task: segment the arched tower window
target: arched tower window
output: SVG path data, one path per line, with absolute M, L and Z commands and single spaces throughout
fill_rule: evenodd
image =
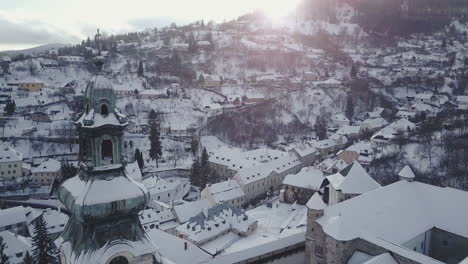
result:
M 129 264 L 129 262 L 126 257 L 120 256 L 116 256 L 118 257 L 113 258 L 110 262 L 109 264 Z
M 102 141 L 101 150 L 101 157 L 104 165 L 105 164 L 112 164 L 113 162 L 113 148 L 112 141 L 108 139 Z
M 106 104 L 102 104 L 101 107 L 101 113 L 103 116 L 107 116 L 109 113 L 109 112 L 108 108 Z

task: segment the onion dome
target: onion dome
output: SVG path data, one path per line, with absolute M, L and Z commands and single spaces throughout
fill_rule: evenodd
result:
M 80 174 L 68 180 L 61 185 L 59 191 L 59 199 L 71 213 L 78 222 L 99 222 L 116 216 L 132 214 L 136 214 L 145 208 L 150 200 L 150 195 L 148 190 L 141 184 L 136 182 L 128 175 L 122 164 L 116 164 L 114 165 L 104 166 L 88 171 L 81 170 Z

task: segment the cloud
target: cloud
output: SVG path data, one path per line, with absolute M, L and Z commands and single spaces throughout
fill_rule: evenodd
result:
M 79 43 L 80 38 L 53 26 L 48 25 L 39 21 L 32 20 L 19 22 L 11 21 L 4 17 L 0 16 L 0 37 L 0 44 L 4 45 L 19 44 L 36 44 L 59 43 Z

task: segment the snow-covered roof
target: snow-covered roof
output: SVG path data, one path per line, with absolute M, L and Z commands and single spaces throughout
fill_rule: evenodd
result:
M 406 165 L 398 174 L 401 178 L 403 178 L 411 180 L 415 178 L 415 176 L 413 172 L 409 166 L 410 165 Z
M 155 89 L 147 89 L 142 91 L 138 94 L 143 95 L 167 95 L 167 91 L 162 89 L 157 90 Z
M 19 152 L 10 147 L 5 143 L 1 143 L 3 144 L 0 144 L 0 163 L 5 162 L 15 162 L 22 161 L 23 157 L 22 153 Z
M 359 163 L 355 161 L 347 167 L 339 172 L 333 175 L 327 177 L 327 178 L 336 190 L 340 190 L 346 194 L 362 194 L 373 190 L 381 187 L 365 170 Z
M 397 137 L 398 133 L 398 132 L 395 128 L 391 126 L 388 126 L 383 128 L 374 134 L 371 138 L 371 140 L 377 139 L 381 139 L 390 140 Z
M 274 161 L 269 162 L 273 167 L 273 171 L 276 173 L 280 174 L 288 170 L 296 167 L 301 165 L 302 163 L 301 162 L 296 155 L 292 153 L 288 153 L 286 156 Z
M 341 127 L 336 133 L 339 135 L 346 135 L 359 134 L 360 130 L 360 126 L 353 126 L 348 125 Z
M 191 202 L 187 202 L 183 204 L 174 206 L 173 209 L 178 220 L 181 224 L 186 222 L 190 220 L 191 217 L 193 217 L 202 212 L 202 211 L 205 207 L 207 209 L 212 207 L 209 201 L 207 200 L 197 200 L 199 201 Z
M 18 223 L 27 222 L 26 218 L 26 214 L 27 212 L 25 207 L 21 206 L 11 207 L 13 208 L 4 209 L 0 210 L 0 226 L 4 227 L 5 226 L 12 225 Z
M 235 199 L 241 198 L 242 197 L 246 195 L 238 183 L 234 180 L 228 180 L 219 183 L 213 184 L 207 187 L 209 192 L 210 192 L 214 199 L 217 203 L 221 203 Z
M 9 231 L 1 231 L 0 235 L 3 239 L 3 241 L 6 245 L 5 252 L 4 250 L 5 255 L 10 257 L 8 263 L 15 264 L 23 263 L 24 256 L 26 255 L 26 251 L 29 251 L 31 255 L 32 243 L 31 239 L 18 235 L 14 234 Z
M 317 168 L 324 172 L 327 172 L 333 168 L 340 170 L 344 169 L 344 168 L 349 165 L 344 161 L 342 159 L 334 158 L 327 158 L 317 165 Z
M 76 123 L 80 123 L 83 127 L 94 128 L 100 127 L 108 125 L 115 126 L 126 126 L 127 124 L 126 120 L 126 116 L 121 114 L 115 109 L 115 111 L 107 115 L 103 115 L 99 113 L 96 113 L 93 108 L 88 114 L 84 113 L 83 114 Z
M 315 192 L 311 198 L 309 200 L 306 205 L 309 209 L 316 210 L 324 210 L 327 206 L 318 192 Z
M 61 162 L 51 158 L 49 158 L 37 167 L 32 169 L 31 173 L 41 173 L 54 172 L 58 172 L 61 168 Z
M 388 122 L 384 119 L 380 117 L 378 118 L 367 119 L 362 122 L 362 125 L 364 125 L 370 128 L 370 129 L 374 129 L 386 126 L 387 124 L 388 126 Z
M 140 212 L 139 213 L 139 219 L 141 224 L 144 225 L 150 224 L 152 223 L 156 223 L 160 225 L 159 229 L 164 230 L 166 230 L 160 226 L 163 224 L 168 223 L 170 222 L 174 224 L 174 227 L 178 226 L 179 224 L 176 220 L 174 213 L 169 209 L 162 209 L 162 210 L 158 212 L 155 209 L 151 208 L 150 209 L 146 209 Z
M 155 177 L 153 176 L 142 181 L 142 183 L 148 190 L 152 195 L 154 195 L 158 193 L 174 190 L 182 184 L 179 180 L 167 180 L 160 177 Z
M 369 141 L 360 141 L 348 147 L 346 150 L 351 151 L 353 151 L 359 153 L 364 153 L 371 154 L 373 153 L 373 149 Z
M 412 109 L 416 111 L 422 112 L 425 111 L 433 111 L 434 108 L 431 106 L 424 103 L 416 103 L 412 105 L 411 108 Z
M 261 162 L 269 161 L 278 159 L 279 158 L 286 155 L 287 153 L 277 150 L 266 148 L 258 148 L 260 149 L 251 150 L 244 153 L 244 156 L 246 160 Z
M 322 172 L 312 167 L 304 167 L 299 173 L 295 174 L 291 174 L 287 175 L 283 181 L 283 184 L 302 188 L 314 190 L 316 191 L 320 189 L 322 184 L 325 179 Z
M 326 139 L 316 142 L 312 142 L 312 144 L 315 148 L 322 149 L 333 147 L 337 145 L 337 144 L 334 140 L 330 139 Z
M 317 220 L 326 234 L 340 241 L 347 241 L 357 238 L 361 238 L 385 248 L 407 258 L 414 259 L 419 263 L 442 263 L 424 255 L 404 247 L 404 244 L 419 235 L 434 228 L 440 229 L 463 237 L 468 238 L 468 225 L 466 221 L 468 217 L 468 192 L 445 187 L 438 187 L 418 182 L 398 181 L 398 182 L 382 187 L 326 208 L 323 216 Z
M 193 217 L 187 223 L 175 228 L 179 233 L 186 234 L 189 240 L 202 244 L 203 244 L 215 237 L 217 237 L 230 231 L 231 230 L 236 230 L 239 232 L 246 232 L 249 227 L 255 224 L 257 220 L 250 218 L 242 210 L 225 205 L 219 205 L 205 210 L 201 213 Z
M 201 46 L 207 45 L 211 45 L 211 43 L 209 41 L 205 40 L 200 40 L 202 41 L 198 41 L 197 44 L 198 45 L 203 45 Z
M 58 210 L 53 210 L 49 208 L 45 210 L 31 209 L 31 216 L 27 217 L 31 219 L 35 219 L 38 217 L 42 215 L 43 218 L 46 223 L 46 227 L 48 231 L 50 234 L 57 233 L 61 233 L 64 229 L 69 219 L 69 217 L 63 213 L 56 211 Z M 34 233 L 34 223 L 29 223 L 27 227 L 29 231 L 30 235 Z
M 154 243 L 158 245 L 158 252 L 166 258 L 174 263 L 181 264 L 188 264 L 199 263 L 210 260 L 211 256 L 207 253 L 188 241 L 175 236 L 163 231 L 155 229 L 151 229 L 151 230 L 147 232 L 149 237 Z
M 456 99 L 457 103 L 458 102 L 468 103 L 468 96 L 457 96 Z
M 422 94 L 416 94 L 415 98 L 418 99 L 424 100 L 428 100 L 432 98 L 431 97 L 434 95 L 432 93 L 428 94 L 429 93 L 426 93 Z
M 238 171 L 235 177 L 240 180 L 245 184 L 251 183 L 268 177 L 273 171 L 273 164 L 268 163 L 264 163 L 256 166 L 244 168 Z
M 214 75 L 204 74 L 203 77 L 204 75 L 204 80 L 207 81 L 215 81 L 220 82 L 221 80 L 219 75 Z
M 373 256 L 358 250 L 356 250 L 348 261 L 347 264 L 362 264 L 373 257 Z
M 397 130 L 402 131 L 406 131 L 409 129 L 407 128 L 413 129 L 417 126 L 412 122 L 408 120 L 403 118 L 404 119 L 400 119 L 390 124 L 389 126 L 394 128 Z
M 311 144 L 307 143 L 303 143 L 305 144 L 302 144 L 293 148 L 294 151 L 302 158 L 303 158 L 309 155 L 313 154 L 317 152 L 316 148 L 314 148 Z
M 342 114 L 335 114 L 337 115 L 333 115 L 332 118 L 333 121 L 346 122 L 347 122 L 351 121 Z
M 129 176 L 136 181 L 140 182 L 142 179 L 142 175 L 138 164 L 136 161 L 132 163 L 128 163 L 125 168 L 128 176 Z

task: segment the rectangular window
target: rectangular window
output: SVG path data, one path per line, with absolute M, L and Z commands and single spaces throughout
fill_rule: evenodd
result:
M 316 256 L 322 257 L 323 255 L 323 248 L 321 246 L 317 245 L 315 245 L 315 252 Z

